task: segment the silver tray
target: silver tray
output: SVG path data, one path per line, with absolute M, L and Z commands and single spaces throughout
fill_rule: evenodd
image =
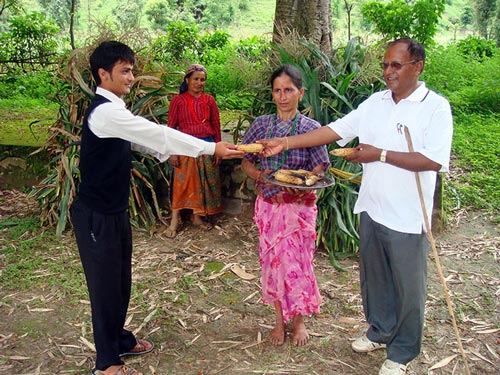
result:
M 265 181 L 277 186 L 290 188 L 302 190 L 315 190 L 324 188 L 329 187 L 335 185 L 335 182 L 333 178 L 328 176 L 322 176 L 320 180 L 319 180 L 313 185 L 309 186 L 303 185 L 299 185 L 291 184 L 275 180 L 274 178 L 274 174 L 263 174 L 263 178 Z

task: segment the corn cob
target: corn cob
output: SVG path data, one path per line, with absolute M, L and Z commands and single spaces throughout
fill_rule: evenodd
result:
M 348 172 L 332 167 L 330 167 L 329 170 L 331 173 L 337 176 L 342 179 L 349 180 L 349 181 L 360 185 L 362 178 L 361 174 L 355 174 Z
M 290 184 L 297 185 L 304 185 L 304 179 L 300 177 L 294 175 L 283 170 L 278 170 L 274 175 L 274 179 L 278 181 Z
M 252 144 L 242 144 L 237 146 L 237 150 L 242 151 L 243 151 L 246 153 L 258 153 L 263 151 L 264 147 L 262 144 L 254 143 L 250 143 Z
M 334 150 L 330 151 L 330 154 L 335 156 L 344 157 L 350 155 L 358 150 L 355 148 L 338 148 L 336 149 L 332 149 Z
M 291 175 L 299 176 L 303 176 L 305 177 L 315 175 L 313 172 L 301 169 L 297 170 L 279 170 L 283 173 Z
M 317 183 L 321 178 L 321 177 L 314 174 L 307 176 L 305 182 L 306 186 L 311 186 Z
M 275 175 L 274 178 L 279 181 L 289 183 L 296 185 L 302 185 L 311 186 L 317 183 L 322 177 L 310 171 L 300 169 L 298 170 L 278 170 Z M 275 176 L 278 175 L 278 177 Z

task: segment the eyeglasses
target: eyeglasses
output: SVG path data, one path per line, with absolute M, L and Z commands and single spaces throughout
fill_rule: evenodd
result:
M 383 70 L 385 70 L 389 67 L 397 71 L 401 69 L 402 69 L 402 67 L 409 64 L 413 64 L 420 61 L 420 60 L 415 59 L 417 60 L 414 60 L 406 62 L 399 62 L 395 61 L 391 62 L 381 62 L 380 65 Z

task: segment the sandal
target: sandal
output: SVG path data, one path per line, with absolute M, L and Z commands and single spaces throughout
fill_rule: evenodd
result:
M 154 343 L 151 341 L 147 339 L 138 339 L 135 341 L 137 341 L 136 345 L 129 351 L 124 353 L 119 354 L 119 357 L 131 356 L 138 355 L 142 355 L 151 352 L 154 348 Z M 147 344 L 149 344 L 150 348 L 148 350 L 147 348 Z
M 134 369 L 125 365 L 121 365 L 112 375 L 139 375 L 140 373 Z M 90 374 L 95 375 L 103 375 L 105 374 L 101 371 L 99 370 L 95 370 Z

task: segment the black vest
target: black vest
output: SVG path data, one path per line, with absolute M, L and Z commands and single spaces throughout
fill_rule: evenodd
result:
M 119 138 L 99 138 L 88 128 L 88 118 L 92 111 L 100 105 L 110 101 L 104 97 L 96 94 L 90 104 L 83 121 L 79 169 L 81 176 L 81 182 L 79 186 L 79 200 L 91 209 L 103 214 L 111 214 L 121 212 L 128 209 L 128 200 L 130 188 L 130 179 L 132 155 L 130 142 Z

